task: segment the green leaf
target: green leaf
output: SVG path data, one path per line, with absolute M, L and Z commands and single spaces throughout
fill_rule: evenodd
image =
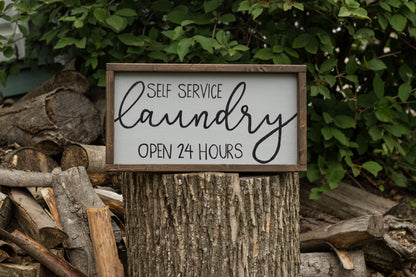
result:
M 338 59 L 333 58 L 329 58 L 331 59 L 326 60 L 321 64 L 320 71 L 324 73 L 324 72 L 328 72 L 334 68 L 338 62 Z
M 331 128 L 331 131 L 334 137 L 342 144 L 346 146 L 349 146 L 349 140 L 342 131 L 336 128 Z
M 333 121 L 333 119 L 331 115 L 326 112 L 323 112 L 322 115 L 326 124 L 332 123 Z M 332 133 L 331 134 L 332 136 Z
M 106 18 L 108 17 L 108 13 L 106 9 L 102 8 L 96 8 L 94 11 L 94 16 L 99 22 L 104 23 L 106 22 Z
M 117 38 L 124 44 L 130 46 L 142 46 L 143 43 L 142 40 L 132 34 L 128 33 L 125 33 L 117 35 Z
M 367 68 L 374 71 L 383 70 L 387 68 L 383 61 L 379 59 L 373 59 L 367 62 Z
M 349 128 L 355 128 L 356 126 L 355 119 L 349 116 L 343 115 L 337 115 L 336 117 L 335 115 L 334 121 L 335 125 L 340 128 L 344 129 Z
M 342 6 L 339 11 L 338 16 L 341 17 L 348 17 L 352 14 L 351 13 L 346 7 Z
M 64 38 L 59 39 L 55 46 L 54 45 L 54 49 L 59 49 L 67 46 L 72 45 L 78 42 L 78 40 L 74 38 L 66 37 L 62 37 Z
M 304 11 L 304 5 L 301 3 L 295 3 L 297 2 L 293 3 L 293 6 L 297 9 L 303 11 Z
M 322 195 L 322 192 L 318 189 L 320 188 L 312 188 L 310 193 L 309 195 L 309 199 L 316 200 L 320 199 Z
M 239 51 L 247 51 L 251 49 L 244 45 L 235 45 L 237 46 L 233 47 L 234 50 Z
M 390 135 L 385 135 L 384 134 L 383 139 L 386 145 L 390 152 L 393 152 L 394 150 L 395 145 L 394 140 Z
M 178 42 L 178 44 L 177 53 L 181 62 L 183 62 L 184 58 L 188 52 L 190 47 L 194 42 L 195 41 L 191 38 L 184 38 Z
M 279 53 L 281 54 L 276 54 L 273 58 L 273 63 L 276 64 L 291 64 L 291 61 L 289 57 L 284 53 Z
M 263 48 L 256 52 L 256 55 L 255 53 L 254 58 L 260 59 L 263 60 L 268 60 L 273 59 L 274 54 L 271 48 Z
M 402 32 L 404 29 L 407 23 L 407 18 L 400 14 L 394 14 L 389 20 L 392 27 L 394 29 L 399 32 Z
M 263 9 L 260 5 L 256 5 L 256 4 L 252 6 L 250 10 L 250 14 L 251 14 L 253 19 L 255 19 L 263 13 Z
M 8 58 L 12 57 L 15 53 L 14 49 L 13 48 L 13 47 L 8 46 L 8 48 L 7 46 L 3 52 L 3 55 L 7 58 Z
M 407 187 L 409 182 L 408 183 L 407 177 L 400 173 L 395 173 L 392 178 L 392 179 L 395 183 L 397 186 L 402 187 Z
M 360 170 L 358 168 L 354 167 L 350 168 L 352 169 L 353 176 L 356 177 L 360 174 Z
M 212 0 L 208 1 L 204 1 L 203 7 L 204 6 L 205 13 L 208 13 L 215 10 L 220 6 L 221 2 L 220 0 Z
M 377 177 L 379 170 L 380 172 L 383 168 L 380 164 L 374 161 L 369 161 L 362 164 L 362 167 L 371 173 L 376 177 Z
M 402 83 L 404 84 L 401 84 L 398 90 L 398 95 L 400 99 L 402 102 L 406 102 L 410 95 L 412 91 L 412 87 L 411 85 L 407 83 Z
M 75 20 L 73 24 L 74 28 L 78 29 L 83 27 L 84 24 L 82 20 L 76 19 L 78 20 Z
M 330 127 L 326 126 L 324 126 L 321 130 L 321 134 L 322 134 L 325 140 L 330 140 L 333 136 L 333 134 Z
M 373 80 L 373 85 L 374 91 L 377 97 L 380 99 L 384 97 L 384 83 L 380 76 L 381 75 L 376 74 L 376 75 Z
M 182 6 L 179 6 L 174 10 L 167 15 L 166 18 L 167 20 L 177 24 L 182 24 L 180 23 L 187 19 L 190 19 L 188 15 L 188 9 L 186 6 L 180 5 Z
M 213 42 L 212 38 L 205 37 L 200 35 L 197 35 L 193 37 L 195 41 L 199 43 L 203 49 L 210 53 L 211 54 L 215 53 L 214 52 L 213 46 Z
M 313 38 L 313 36 L 312 35 L 308 33 L 305 33 L 298 36 L 297 36 L 292 45 L 293 48 L 302 48 L 306 46 Z
M 392 122 L 393 119 L 390 110 L 387 108 L 383 108 L 383 107 L 381 108 L 377 108 L 375 112 L 376 118 L 381 121 L 384 122 Z
M 391 9 L 389 5 L 383 1 L 378 1 L 380 6 L 381 7 L 385 10 L 389 12 L 391 12 Z
M 182 27 L 185 26 L 195 23 L 195 21 L 194 20 L 190 20 L 188 19 L 181 22 L 181 24 Z
M 220 15 L 219 21 L 223 22 L 224 23 L 228 23 L 235 22 L 236 20 L 236 19 L 235 15 L 231 13 L 226 13 L 228 14 L 225 14 L 221 16 Z
M 317 164 L 310 164 L 309 166 L 308 164 L 307 172 L 306 174 L 308 179 L 310 182 L 314 182 L 318 180 L 321 176 L 321 174 L 319 168 Z
M 336 78 L 333 76 L 328 74 L 323 76 L 325 81 L 326 82 L 331 86 L 329 87 L 333 87 L 336 83 Z
M 78 40 L 75 44 L 76 47 L 82 49 L 86 47 L 86 37 L 81 38 L 83 39 Z
M 381 30 L 385 30 L 386 29 L 388 25 L 388 21 L 385 16 L 384 16 L 381 14 L 379 14 L 377 20 L 378 18 L 378 22 L 380 26 L 383 29 Z
M 243 1 L 240 3 L 238 8 L 237 11 L 246 11 L 250 9 L 250 1 L 248 0 L 244 0 L 246 1 Z
M 114 31 L 119 32 L 124 29 L 125 22 L 123 18 L 117 15 L 112 15 L 114 16 L 111 16 L 106 19 L 106 23 L 110 25 L 114 30 Z
M 383 135 L 379 128 L 375 126 L 371 127 L 368 131 L 368 132 L 370 135 L 373 141 L 377 141 L 381 139 L 383 136 Z
M 348 59 L 348 61 L 346 65 L 346 70 L 347 74 L 354 74 L 357 68 L 357 63 L 355 55 L 354 56 L 350 56 Z
M 319 45 L 317 39 L 313 37 L 312 38 L 305 47 L 305 49 L 308 53 L 312 54 L 316 54 L 318 50 Z
M 127 8 L 123 8 L 121 9 L 116 11 L 115 14 L 116 15 L 127 17 L 130 17 L 137 16 L 137 14 L 133 9 Z

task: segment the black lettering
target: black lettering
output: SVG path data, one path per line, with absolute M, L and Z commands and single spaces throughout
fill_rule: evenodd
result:
M 178 94 L 178 97 L 181 98 L 185 98 L 186 96 L 186 92 L 184 88 L 181 88 L 186 85 L 184 84 L 179 84 L 178 87 L 183 93 L 183 94 L 182 96 L 180 91 Z
M 144 83 L 141 81 L 135 83 L 128 89 L 121 102 L 118 111 L 118 116 L 115 120 L 115 122 L 119 121 L 121 126 L 128 129 L 134 127 L 140 123 L 146 123 L 152 127 L 157 127 L 163 124 L 170 125 L 177 125 L 184 129 L 193 126 L 197 127 L 202 125 L 203 129 L 208 129 L 214 124 L 220 125 L 224 124 L 224 128 L 228 131 L 232 131 L 238 127 L 245 121 L 247 125 L 247 132 L 250 134 L 255 134 L 264 126 L 272 126 L 273 130 L 269 131 L 256 142 L 252 151 L 252 156 L 257 162 L 265 164 L 273 160 L 280 151 L 283 128 L 291 122 L 297 117 L 296 113 L 284 122 L 280 113 L 275 118 L 271 118 L 271 115 L 266 114 L 257 125 L 254 122 L 248 105 L 242 105 L 239 110 L 237 108 L 245 93 L 246 89 L 246 82 L 239 82 L 232 92 L 228 99 L 224 109 L 218 111 L 214 117 L 210 117 L 208 111 L 203 111 L 195 114 L 189 119 L 184 118 L 183 111 L 179 110 L 176 115 L 172 115 L 165 113 L 158 117 L 156 117 L 153 111 L 143 108 L 135 122 L 131 124 L 124 122 L 123 118 L 140 100 L 144 92 Z M 270 140 L 274 142 L 275 146 L 274 152 L 270 152 L 270 156 L 262 157 L 258 157 L 258 150 L 262 145 Z M 138 95 L 130 105 L 125 103 L 130 94 L 136 87 L 139 91 Z M 189 98 L 189 93 L 191 92 L 192 84 L 186 84 L 187 89 L 186 94 Z M 217 152 L 211 154 L 211 146 L 208 150 L 209 155 L 218 156 L 219 148 L 215 148 Z M 150 148 L 150 154 L 154 153 L 152 148 Z M 185 86 L 183 83 L 177 87 Z M 240 148 L 239 152 L 243 153 Z M 181 88 L 184 93 L 186 92 Z
M 154 94 L 150 94 L 150 92 L 147 93 L 147 96 L 150 98 L 154 98 L 156 96 L 156 92 L 154 88 L 155 84 L 153 83 L 149 83 L 147 86 L 148 89 L 154 92 L 152 93 Z

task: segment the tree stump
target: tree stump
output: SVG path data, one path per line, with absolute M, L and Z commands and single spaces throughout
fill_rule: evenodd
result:
M 287 173 L 266 177 L 240 178 L 238 174 L 214 173 L 168 174 L 124 172 L 122 177 L 127 239 L 128 276 L 300 276 L 299 217 L 299 181 L 297 173 Z

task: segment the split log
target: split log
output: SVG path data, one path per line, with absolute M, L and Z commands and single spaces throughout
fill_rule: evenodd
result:
M 127 240 L 128 276 L 296 276 L 300 276 L 299 227 L 299 207 L 298 192 L 299 182 L 297 173 L 285 173 L 276 176 L 240 179 L 238 174 L 212 173 L 170 174 L 123 172 L 123 196 L 125 203 L 125 215 Z
M 11 107 L 0 110 L 0 141 L 0 145 L 4 145 L 17 142 L 21 146 L 34 146 L 41 149 L 47 154 L 55 154 L 60 153 L 63 146 L 73 143 L 81 143 L 88 144 L 94 141 L 101 134 L 100 119 L 97 112 L 90 101 L 83 95 L 68 89 L 59 89 L 29 100 L 17 103 Z
M 366 266 L 363 252 L 364 251 L 360 250 L 348 252 L 348 256 L 351 257 L 352 262 L 354 265 L 354 270 L 345 270 L 339 262 L 335 254 L 328 252 L 305 253 L 301 253 L 301 277 L 330 277 L 334 276 L 341 277 L 361 277 L 366 276 Z
M 21 189 L 11 189 L 9 195 L 15 206 L 15 217 L 25 233 L 47 248 L 52 248 L 63 242 L 68 237 L 45 212 L 43 209 L 28 193 Z
M 318 200 L 309 199 L 310 186 L 306 184 L 302 184 L 302 189 L 300 194 L 302 207 L 304 206 L 319 210 L 343 219 L 347 219 L 362 216 L 376 214 L 384 215 L 398 203 L 382 197 L 381 197 L 344 183 L 340 183 L 338 188 L 323 193 L 321 198 Z
M 15 169 L 27 171 L 38 172 L 52 172 L 53 169 L 59 166 L 55 160 L 38 149 L 31 147 L 21 147 L 7 154 L 4 159 L 9 165 Z M 36 200 L 40 200 L 42 197 L 40 191 L 41 187 L 26 187 L 29 191 Z
M 123 196 L 115 192 L 109 191 L 110 190 L 100 189 L 96 188 L 95 191 L 100 198 L 110 209 L 117 217 L 122 218 L 124 217 L 124 212 L 123 214 L 124 209 L 123 204 Z
M 73 70 L 65 70 L 57 73 L 48 80 L 33 90 L 25 94 L 19 101 L 22 102 L 39 96 L 47 93 L 58 88 L 64 88 L 73 90 L 79 93 L 85 93 L 89 88 L 89 82 L 85 76 L 78 72 Z
M 10 199 L 7 195 L 0 192 L 0 206 L 1 204 L 0 211 L 0 228 L 6 228 L 8 225 L 12 215 L 12 207 L 13 205 L 11 200 Z
M 68 257 L 70 262 L 77 267 L 88 276 L 97 276 L 96 268 L 92 243 L 89 234 L 89 229 L 86 210 L 85 209 L 84 199 L 93 196 L 94 192 L 85 170 L 83 171 L 79 168 L 71 168 L 56 175 L 57 176 L 53 186 L 57 207 L 63 228 L 68 235 L 67 243 L 68 245 Z M 91 185 L 91 190 L 93 194 L 88 192 Z
M 300 235 L 301 247 L 301 252 L 309 252 L 322 247 L 327 243 L 329 243 L 338 249 L 347 249 L 358 245 L 362 245 L 367 240 L 376 238 L 381 239 L 384 233 L 383 222 L 383 217 L 380 215 L 368 215 L 366 216 L 358 217 L 329 226 L 311 231 Z
M 66 277 L 87 277 L 81 271 L 63 259 L 60 258 L 54 254 L 46 248 L 40 244 L 28 237 L 24 234 L 16 230 L 11 233 L 9 233 L 3 229 L 0 229 L 0 237 L 11 241 L 27 252 L 31 256 L 38 261 L 45 266 L 55 274 L 59 276 Z
M 26 187 L 47 186 L 52 186 L 53 180 L 53 173 L 26 172 L 28 171 L 17 170 L 3 169 L 0 168 L 0 186 L 15 187 Z
M 70 261 L 90 276 L 97 276 L 96 267 L 95 263 L 92 243 L 89 234 L 87 215 L 85 207 L 96 208 L 100 208 L 105 206 L 103 202 L 95 192 L 90 182 L 86 171 L 84 167 L 73 167 L 56 175 L 56 180 L 53 187 L 56 198 L 57 206 L 64 230 L 69 235 L 68 244 L 70 250 L 69 253 Z
M 105 161 L 106 147 L 99 145 L 90 145 L 74 144 L 66 146 L 62 154 L 61 163 L 62 169 L 65 170 L 69 168 L 74 167 L 82 166 L 86 168 L 87 172 L 105 172 Z
M 123 277 L 124 273 L 123 266 L 119 259 L 111 222 L 111 217 L 109 208 L 105 206 L 106 207 L 92 208 L 87 207 L 88 218 L 92 242 L 94 249 L 94 254 L 96 262 L 98 276 L 103 277 Z

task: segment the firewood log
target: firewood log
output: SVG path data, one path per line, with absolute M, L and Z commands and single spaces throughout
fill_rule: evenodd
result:
M 55 221 L 46 214 L 42 207 L 34 200 L 30 194 L 22 189 L 14 188 L 10 190 L 9 195 L 15 206 L 14 214 L 19 224 L 25 232 L 27 234 L 35 240 L 47 248 L 52 248 L 63 242 L 68 236 L 56 225 Z
M 61 162 L 61 166 L 63 170 L 74 167 L 82 166 L 86 168 L 87 172 L 105 172 L 105 152 L 106 147 L 99 145 L 90 145 L 74 144 L 66 146 L 62 154 Z
M 41 149 L 47 154 L 56 154 L 61 152 L 63 146 L 73 143 L 81 143 L 88 144 L 94 141 L 102 132 L 99 115 L 89 100 L 81 94 L 69 89 L 57 89 L 53 91 L 25 101 L 19 102 L 11 107 L 0 110 L 0 144 L 4 145 L 17 142 L 21 146 L 35 146 Z
M 12 167 L 19 170 L 38 172 L 52 172 L 52 170 L 59 166 L 55 160 L 38 149 L 31 147 L 21 147 L 9 153 L 5 156 L 4 161 L 8 163 Z M 29 191 L 36 200 L 41 200 L 42 196 L 40 192 L 41 187 L 26 187 Z
M 71 89 L 79 93 L 85 93 L 89 88 L 89 83 L 86 77 L 80 73 L 76 71 L 72 70 L 65 70 L 57 73 L 48 80 L 33 90 L 25 94 L 19 101 L 25 101 L 39 96 L 47 93 L 57 88 L 64 88 Z
M 103 202 L 95 192 L 90 182 L 86 171 L 84 167 L 73 167 L 64 171 L 57 175 L 53 187 L 55 194 L 57 206 L 64 230 L 69 236 L 68 242 L 69 250 L 69 256 L 71 263 L 78 267 L 89 276 L 96 276 L 97 274 L 92 242 L 90 237 L 87 212 L 85 207 L 96 208 L 101 208 L 105 206 Z M 102 221 L 103 226 L 108 223 Z M 111 218 L 109 221 L 111 229 Z
M 123 277 L 124 273 L 123 266 L 119 259 L 111 222 L 111 217 L 109 208 L 106 205 L 105 207 L 91 208 L 87 207 L 87 211 L 89 224 L 96 262 L 98 276 L 103 277 Z
M 309 192 L 311 187 L 306 184 L 302 184 L 302 188 L 300 192 L 301 205 L 329 213 L 343 219 L 348 219 L 365 215 L 380 214 L 384 215 L 398 203 L 382 197 L 378 196 L 344 183 L 340 183 L 336 189 L 323 193 L 321 198 L 318 200 L 309 199 Z
M 368 215 L 340 222 L 336 224 L 304 233 L 300 234 L 301 248 L 302 252 L 308 252 L 314 249 L 319 249 L 322 244 L 327 242 L 339 249 L 347 249 L 361 244 L 362 245 L 364 241 L 376 238 L 381 239 L 384 233 L 383 224 L 383 217 L 380 215 Z
M 354 268 L 353 270 L 345 270 L 339 262 L 335 254 L 328 252 L 301 253 L 301 265 L 300 265 L 302 277 L 329 277 L 333 276 L 342 277 L 359 277 L 366 276 L 366 266 L 363 251 L 358 250 L 356 251 L 350 251 L 348 254 L 351 258 Z
M 22 233 L 16 230 L 14 232 L 10 233 L 0 228 L 0 237 L 11 241 L 27 252 L 31 257 L 32 257 L 41 263 L 45 266 L 55 274 L 59 276 L 66 277 L 87 277 L 79 269 L 73 266 L 65 260 L 60 258 L 54 254 L 42 245 L 33 240 Z
M 0 167 L 0 186 L 13 187 L 31 187 L 44 186 L 48 187 L 52 186 L 53 180 L 53 175 L 55 175 L 51 173 L 29 172 L 20 170 L 2 169 Z

